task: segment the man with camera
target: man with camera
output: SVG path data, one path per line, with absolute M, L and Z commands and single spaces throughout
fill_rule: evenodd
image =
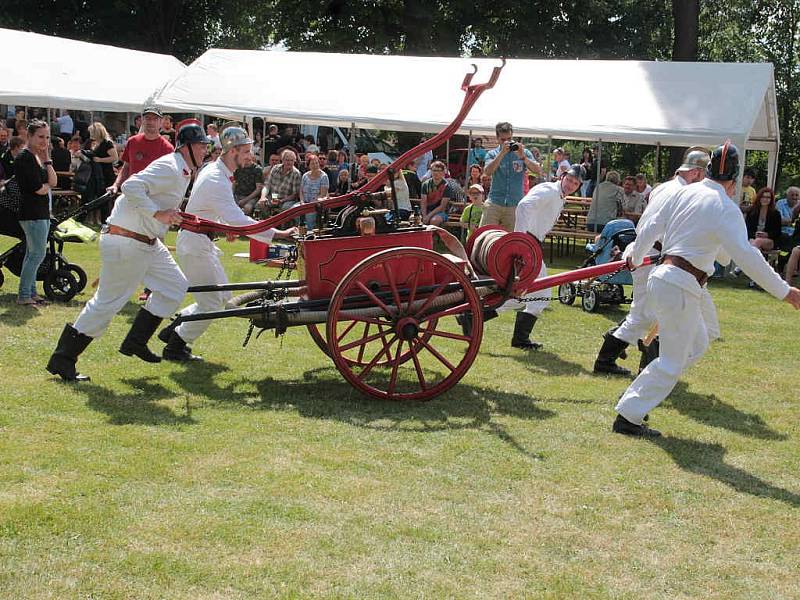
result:
M 499 145 L 486 153 L 484 174 L 492 177 L 491 186 L 487 200 L 484 206 L 481 226 L 492 224 L 500 226 L 509 231 L 514 231 L 516 207 L 523 196 L 523 183 L 528 170 L 540 174 L 541 168 L 532 155 L 520 142 L 513 140 L 513 128 L 509 122 L 500 122 L 495 126 Z

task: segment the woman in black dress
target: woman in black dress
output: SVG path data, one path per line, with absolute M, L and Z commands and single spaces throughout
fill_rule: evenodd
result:
M 113 165 L 118 161 L 119 156 L 115 146 L 103 124 L 99 122 L 94 122 L 88 127 L 89 139 L 86 149 L 91 150 L 93 156 L 92 160 L 100 169 L 100 173 L 96 177 L 97 185 L 91 198 L 83 198 L 84 203 L 105 193 L 107 188 L 113 185 L 116 177 L 113 170 Z M 89 216 L 89 221 L 101 225 L 109 215 L 111 210 L 111 203 L 109 202 Z

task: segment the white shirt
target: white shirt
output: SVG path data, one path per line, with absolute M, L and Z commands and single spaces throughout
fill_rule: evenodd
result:
M 726 265 L 732 257 L 743 271 L 761 287 L 779 299 L 784 299 L 790 288 L 766 262 L 759 251 L 749 244 L 746 228 L 739 209 L 729 198 L 721 185 L 708 179 L 685 186 L 662 202 L 662 207 L 640 222 L 641 228 L 629 254 L 634 265 L 640 265 L 655 241 L 662 238 L 662 254 L 680 256 L 708 274 L 713 274 L 715 259 Z M 661 265 L 652 272 L 651 277 L 660 278 L 695 294 L 700 294 L 700 288 L 696 279 L 689 273 L 672 265 Z
M 207 220 L 234 226 L 244 226 L 253 224 L 257 221 L 245 215 L 235 201 L 233 190 L 233 174 L 219 157 L 218 159 L 207 164 L 198 175 L 186 206 L 186 212 Z M 177 236 L 176 249 L 178 254 L 218 253 L 218 250 L 213 242 L 207 235 L 181 230 Z M 267 231 L 248 236 L 270 244 L 276 229 L 268 229 Z
M 515 232 L 528 232 L 535 236 L 542 244 L 546 236 L 558 220 L 564 204 L 564 197 L 562 193 L 561 181 L 541 183 L 533 187 L 518 204 L 515 213 Z
M 106 222 L 153 238 L 163 238 L 169 227 L 155 219 L 153 215 L 158 211 L 178 208 L 183 200 L 187 188 L 191 180 L 191 172 L 180 153 L 176 152 L 158 158 L 143 170 L 129 177 L 121 186 L 122 195 L 117 200 Z

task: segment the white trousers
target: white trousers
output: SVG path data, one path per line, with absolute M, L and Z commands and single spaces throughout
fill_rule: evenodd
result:
M 185 295 L 188 285 L 186 278 L 166 247 L 159 239 L 151 246 L 132 239 L 103 233 L 100 237 L 99 245 L 102 264 L 97 291 L 84 307 L 74 324 L 75 330 L 94 339 L 101 336 L 113 318 L 124 306 L 142 283 L 153 291 L 143 308 L 158 317 L 165 318 L 174 313 Z
M 543 300 L 536 300 L 523 303 L 516 300 L 508 300 L 498 309 L 498 313 L 509 310 L 518 310 L 523 309 L 524 312 L 538 317 L 548 307 L 549 301 L 545 299 Z M 552 287 L 534 292 L 529 292 L 522 295 L 524 296 L 534 296 L 548 299 L 552 297 Z M 543 261 L 541 267 L 536 279 L 539 279 L 547 276 L 547 271 L 546 266 Z
M 219 257 L 221 253 L 215 246 L 214 253 L 205 252 L 198 254 L 178 254 L 181 266 L 191 286 L 203 285 L 224 284 L 229 282 Z M 195 303 L 181 310 L 180 314 L 184 316 L 196 313 L 222 310 L 227 302 L 232 296 L 231 292 L 200 292 L 194 293 Z M 204 321 L 193 321 L 182 323 L 175 331 L 185 343 L 192 343 L 208 329 L 212 322 L 211 320 Z
M 678 286 L 660 279 L 651 277 L 648 281 L 647 291 L 652 300 L 659 331 L 660 340 L 659 357 L 650 363 L 631 384 L 620 399 L 615 410 L 626 419 L 640 425 L 643 417 L 662 402 L 673 389 L 683 371 L 695 363 L 705 352 L 708 346 L 708 337 L 701 309 L 702 298 Z
M 647 334 L 656 321 L 654 306 L 647 292 L 647 283 L 654 266 L 645 266 L 632 271 L 633 289 L 633 300 L 630 306 L 629 312 L 622 324 L 612 333 L 614 337 L 631 345 L 635 345 L 639 339 L 644 339 Z M 717 313 L 712 297 L 705 286 L 701 288 L 700 308 L 710 342 L 719 338 L 721 334 Z

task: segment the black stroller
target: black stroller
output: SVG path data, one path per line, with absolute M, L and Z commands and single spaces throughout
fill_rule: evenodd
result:
M 53 301 L 68 302 L 85 288 L 87 281 L 87 275 L 81 267 L 68 261 L 63 254 L 64 240 L 58 238 L 55 234 L 60 223 L 70 218 L 79 218 L 102 206 L 113 198 L 113 194 L 107 193 L 83 205 L 51 217 L 46 256 L 39 267 L 37 274 L 37 281 L 42 281 L 46 297 Z M 14 215 L 3 208 L 2 221 L 4 225 L 0 230 L 0 234 L 18 238 L 20 242 L 0 255 L 0 288 L 4 282 L 3 267 L 19 277 L 26 250 L 24 233 Z

